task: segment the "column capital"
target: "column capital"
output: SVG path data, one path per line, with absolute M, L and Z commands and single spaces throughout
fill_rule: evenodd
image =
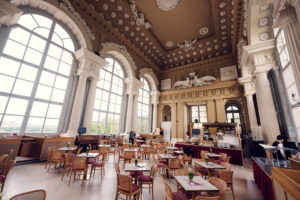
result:
M 102 58 L 102 57 L 97 55 L 93 52 L 85 48 L 81 48 L 74 53 L 75 57 L 79 62 L 79 66 L 77 74 L 85 74 L 89 77 L 98 77 L 99 75 L 100 69 L 104 67 L 109 63 Z
M 143 82 L 138 79 L 134 77 L 128 77 L 124 79 L 124 81 L 126 85 L 126 92 L 127 94 L 138 95 L 139 91 L 139 88 L 143 86 Z
M 9 26 L 17 23 L 19 19 L 23 13 L 23 11 L 15 6 L 6 1 L 0 1 L 0 28 L 2 24 L 3 25 Z
M 276 27 L 283 27 L 293 22 L 296 22 L 297 20 L 297 15 L 294 7 L 292 7 L 296 5 L 296 4 L 299 4 L 299 2 L 297 3 L 296 0 L 293 6 L 292 5 L 286 2 L 282 4 L 278 4 L 277 7 L 278 5 L 277 9 L 274 10 L 274 14 L 273 15 L 275 20 L 274 21 L 273 26 Z
M 243 85 L 244 89 L 244 92 L 245 96 L 251 96 L 256 93 L 254 83 L 252 79 L 252 77 L 241 77 L 243 78 L 239 78 L 238 81 L 239 83 Z
M 151 104 L 159 104 L 159 98 L 160 92 L 158 91 L 152 91 L 151 93 L 150 91 L 151 100 Z

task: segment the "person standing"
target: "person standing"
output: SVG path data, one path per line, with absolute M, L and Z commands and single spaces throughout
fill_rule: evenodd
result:
M 129 134 L 129 143 L 134 144 L 135 138 L 135 132 L 134 131 L 130 131 Z
M 273 142 L 272 146 L 278 147 L 279 149 L 279 151 L 277 150 L 278 159 L 283 160 L 287 159 L 286 158 L 286 157 L 284 149 L 283 140 L 284 142 L 284 137 L 282 135 L 278 135 L 277 138 L 277 140 Z

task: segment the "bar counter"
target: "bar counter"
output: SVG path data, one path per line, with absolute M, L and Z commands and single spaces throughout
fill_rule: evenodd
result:
M 242 149 L 238 148 L 229 148 L 211 147 L 204 146 L 189 144 L 177 144 L 179 143 L 175 144 L 176 147 L 185 149 L 186 148 L 190 148 L 192 149 L 194 153 L 193 158 L 201 158 L 201 151 L 209 151 L 210 149 L 211 148 L 213 152 L 218 154 L 221 153 L 225 153 L 229 156 L 231 156 L 230 162 L 231 164 L 243 166 L 243 153 Z

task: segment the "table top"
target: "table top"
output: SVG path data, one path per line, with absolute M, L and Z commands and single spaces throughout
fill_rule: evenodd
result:
M 127 151 L 137 152 L 137 149 L 130 148 L 132 149 L 127 148 L 123 150 L 124 152 L 126 151 L 129 152 Z
M 77 149 L 77 147 L 62 147 L 57 149 L 59 151 L 73 151 Z
M 221 157 L 223 156 L 218 154 L 212 153 L 205 153 L 203 154 L 209 157 Z
M 183 153 L 185 152 L 181 151 L 177 150 L 179 151 L 174 151 L 174 153 L 181 154 L 185 154 Z
M 167 159 L 174 159 L 178 157 L 168 154 L 160 154 L 158 155 L 160 158 Z
M 211 162 L 205 163 L 207 162 L 195 162 L 195 164 L 199 165 L 207 169 L 224 169 L 226 168 L 221 165 L 216 164 L 216 163 Z
M 176 147 L 167 147 L 167 149 L 175 150 L 179 149 Z
M 98 156 L 100 154 L 98 153 L 87 153 L 89 154 L 85 153 L 81 153 L 78 155 L 76 155 L 76 157 L 83 158 L 94 158 Z
M 136 140 L 136 142 L 144 142 L 144 140 Z
M 204 179 L 200 176 L 194 176 L 193 180 L 190 184 L 188 176 L 175 176 L 175 180 L 182 186 L 184 190 L 189 192 L 202 191 L 218 191 L 218 188 L 217 188 L 213 185 Z
M 151 147 L 151 145 L 141 145 L 141 147 Z
M 145 171 L 150 171 L 150 170 L 149 166 L 145 163 L 138 163 L 137 167 L 136 165 L 135 167 L 135 163 L 126 163 L 125 166 L 124 171 L 129 172 Z
M 112 145 L 98 145 L 98 147 L 110 147 Z

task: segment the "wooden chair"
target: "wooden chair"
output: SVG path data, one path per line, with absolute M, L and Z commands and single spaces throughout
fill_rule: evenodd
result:
M 161 162 L 158 161 L 155 157 L 155 155 L 152 155 L 154 161 L 157 166 L 159 173 L 161 168 L 161 170 L 164 174 L 165 172 L 167 167 L 168 167 L 165 163 Z
M 196 175 L 200 175 L 202 177 L 206 179 L 208 178 L 209 170 L 199 165 L 195 164 L 195 167 Z M 199 159 L 199 161 L 204 162 L 204 159 Z
M 154 199 L 154 192 L 153 194 L 154 186 L 154 182 L 155 174 L 157 169 L 157 165 L 155 164 L 153 164 L 151 168 L 150 175 L 151 176 L 143 175 L 139 176 L 138 179 L 141 190 L 141 194 L 142 193 L 143 185 L 148 185 L 149 190 L 153 191 L 152 192 L 152 199 Z
M 180 192 L 172 192 L 172 191 L 169 185 L 162 176 L 162 180 L 164 184 L 165 188 L 165 192 L 166 200 L 188 200 L 188 199 L 185 194 L 179 191 Z
M 125 148 L 129 148 L 129 144 L 127 142 L 126 144 L 122 144 L 122 147 Z
M 0 156 L 0 175 L 2 171 L 2 170 L 4 166 L 7 162 L 9 157 L 8 156 L 7 154 L 4 154 Z
M 120 175 L 120 168 L 118 163 L 115 163 L 114 166 L 115 170 L 117 174 L 119 173 Z
M 119 173 L 117 173 L 117 188 L 116 195 L 115 199 L 117 200 L 120 194 L 122 194 L 126 196 L 126 199 L 132 199 L 130 198 L 135 196 L 133 195 L 136 195 L 136 199 L 140 199 L 140 193 L 141 191 L 139 186 L 135 184 L 132 183 L 132 181 L 131 177 L 127 175 L 123 175 Z
M 151 150 L 150 152 L 151 148 L 152 147 L 143 147 L 142 156 L 143 157 L 145 157 L 145 159 L 150 159 Z
M 95 170 L 98 168 L 100 168 L 101 179 L 103 177 L 103 173 L 105 173 L 105 166 L 106 156 L 104 156 L 106 155 L 102 156 L 102 160 L 97 161 L 93 162 L 91 167 L 90 176 L 92 176 L 92 172 L 94 172 L 95 175 Z
M 107 147 L 100 147 L 98 148 L 99 156 L 103 156 L 107 157 L 108 152 L 109 148 Z
M 208 192 L 208 195 L 203 196 L 199 195 L 200 196 L 196 197 L 196 200 L 226 200 L 226 191 L 227 187 L 226 182 L 218 178 L 214 177 L 210 177 L 208 181 L 217 188 L 218 188 L 219 191 L 217 192 Z
M 178 159 L 170 159 L 169 162 L 168 166 L 169 172 L 169 173 L 174 175 L 175 173 L 175 171 L 176 169 L 180 169 L 181 168 L 180 164 L 180 160 Z
M 81 147 L 77 149 L 76 155 L 80 154 L 83 148 Z
M 46 191 L 44 190 L 34 190 L 32 191 L 31 191 L 23 193 L 18 194 L 10 198 L 9 200 L 46 200 Z
M 207 156 L 206 157 L 204 153 L 210 153 L 207 151 L 201 151 L 200 155 L 201 153 L 201 159 L 205 159 Z
M 82 179 L 82 185 L 84 181 L 84 178 L 87 174 L 87 167 L 86 158 L 74 158 L 72 161 L 71 174 L 69 178 L 68 187 L 70 184 L 70 183 L 72 175 L 74 175 L 74 181 L 77 174 L 77 172 L 80 176 L 82 172 L 82 174 L 84 177 Z
M 157 143 L 159 144 L 156 144 L 155 148 L 155 152 L 156 154 L 161 152 L 163 149 L 163 147 L 161 143 Z
M 114 155 L 114 159 L 115 161 L 115 156 L 118 151 L 118 145 L 116 142 L 114 145 L 114 148 L 109 148 L 108 153 L 108 155 L 113 154 Z
M 182 160 L 184 164 L 185 163 L 187 162 L 189 165 L 192 165 L 192 155 L 188 156 L 187 154 L 183 154 Z
M 69 153 L 65 153 L 64 169 L 64 170 L 61 180 L 62 181 L 67 170 L 68 170 L 68 175 L 72 166 L 73 154 L 72 152 L 67 152 Z
M 60 151 L 55 150 L 51 152 L 51 156 L 50 160 L 48 164 L 49 165 L 48 170 L 48 172 L 52 164 L 55 164 L 55 168 L 57 168 L 57 165 L 58 163 L 60 168 L 61 163 L 63 163 L 64 162 L 63 153 L 64 152 Z M 59 167 L 58 169 L 59 171 Z
M 0 176 L 0 180 L 1 188 L 0 192 L 3 192 L 5 182 L 7 178 L 8 174 L 15 163 L 15 161 L 13 160 L 9 160 L 11 161 L 7 161 L 3 166 Z
M 56 147 L 48 147 L 48 154 L 46 163 L 45 168 L 46 169 L 49 164 L 51 160 L 52 153 L 55 149 L 56 151 Z
M 124 161 L 123 165 L 125 168 L 125 163 L 129 162 L 130 163 L 133 158 L 133 152 L 131 151 L 125 151 L 124 154 Z
M 99 143 L 101 145 L 108 144 L 107 140 L 100 140 Z
M 119 154 L 118 159 L 118 165 L 122 159 L 124 162 L 124 157 L 123 148 L 122 148 L 118 150 Z
M 232 192 L 233 198 L 235 200 L 234 190 L 233 185 L 233 171 L 229 170 L 221 170 L 219 176 L 219 178 L 226 182 L 227 186 L 228 187 L 230 188 Z

